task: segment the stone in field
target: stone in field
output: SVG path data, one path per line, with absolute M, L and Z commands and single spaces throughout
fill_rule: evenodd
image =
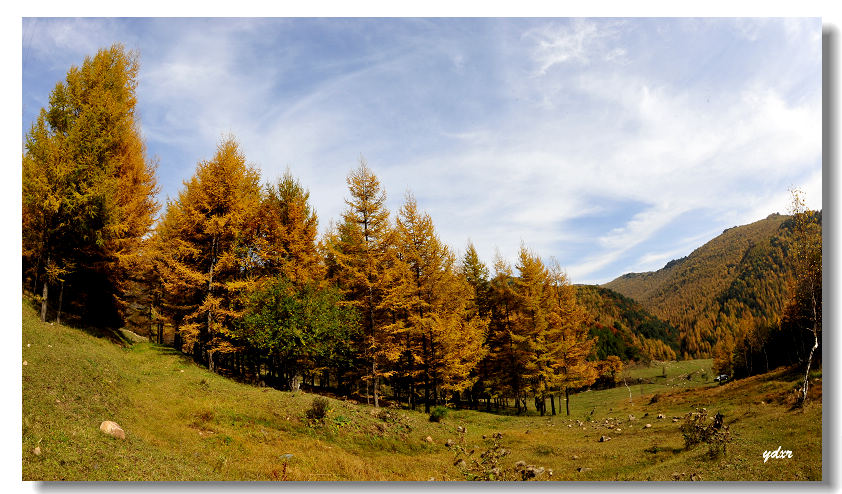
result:
M 125 433 L 123 429 L 116 423 L 112 421 L 103 421 L 100 426 L 100 430 L 107 434 L 120 439 L 125 439 Z

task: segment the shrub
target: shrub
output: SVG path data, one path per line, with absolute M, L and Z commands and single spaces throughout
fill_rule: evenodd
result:
M 684 422 L 680 427 L 685 443 L 685 447 L 689 449 L 701 443 L 706 443 L 709 447 L 709 453 L 713 456 L 726 452 L 727 443 L 731 442 L 731 437 L 729 427 L 724 424 L 724 417 L 721 413 L 717 413 L 713 418 L 709 418 L 706 408 L 701 408 L 694 412 L 688 413 L 685 417 Z
M 439 422 L 446 417 L 449 411 L 448 407 L 440 406 L 435 406 L 431 411 L 429 418 L 430 422 Z
M 397 421 L 397 414 L 390 411 L 384 408 L 382 408 L 377 411 L 376 416 L 379 419 L 385 422 L 393 422 Z
M 313 399 L 313 400 L 310 408 L 306 411 L 306 417 L 312 420 L 323 421 L 326 416 L 329 409 L 329 402 L 327 398 L 321 397 L 317 397 Z
M 503 459 L 511 454 L 510 450 L 501 446 L 500 442 L 503 436 L 500 432 L 495 432 L 490 438 L 482 437 L 485 441 L 485 450 L 478 455 L 474 455 L 478 448 L 474 448 L 469 451 L 461 444 L 453 444 L 455 459 L 453 465 L 459 469 L 466 480 L 473 481 L 485 481 L 546 480 L 553 476 L 553 472 L 540 466 L 530 465 L 523 461 L 519 461 L 513 465 L 503 466 Z

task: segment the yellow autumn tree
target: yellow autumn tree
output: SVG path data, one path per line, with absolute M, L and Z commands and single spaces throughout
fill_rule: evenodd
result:
M 39 117 L 27 136 L 27 152 L 23 155 L 22 178 L 22 242 L 24 273 L 32 278 L 32 292 L 36 293 L 40 284 L 41 292 L 41 319 L 46 322 L 49 297 L 49 287 L 64 282 L 74 260 L 74 253 L 71 247 L 75 244 L 76 236 L 73 226 L 75 216 L 71 176 L 74 166 L 63 156 L 63 137 L 61 133 L 51 131 L 46 119 L 46 111 L 42 109 Z
M 318 220 L 315 211 L 309 203 L 309 193 L 291 173 L 288 169 L 276 184 L 267 185 L 261 207 L 261 219 L 259 227 L 262 233 L 263 245 L 261 251 L 264 273 L 270 276 L 282 275 L 294 284 L 301 285 L 321 280 L 324 274 L 317 245 L 317 233 Z
M 790 299 L 785 306 L 781 324 L 798 330 L 809 335 L 804 339 L 811 345 L 806 361 L 805 375 L 798 402 L 800 406 L 806 401 L 809 383 L 809 374 L 815 352 L 820 347 L 822 332 L 822 235 L 821 212 L 807 209 L 803 192 L 798 189 L 791 190 L 792 200 L 790 211 L 793 216 L 794 225 L 793 232 L 793 242 L 790 258 L 794 275 L 790 285 Z
M 587 313 L 577 302 L 575 289 L 570 283 L 564 271 L 557 262 L 553 262 L 549 270 L 550 290 L 552 294 L 549 315 L 550 336 L 555 370 L 554 388 L 564 390 L 567 416 L 570 414 L 570 390 L 592 385 L 598 377 L 594 363 L 590 358 L 596 339 L 590 336 L 588 327 L 584 323 Z
M 234 326 L 242 311 L 241 296 L 254 287 L 256 273 L 261 261 L 256 251 L 261 192 L 258 172 L 248 165 L 234 138 L 230 137 L 221 141 L 212 160 L 199 162 L 195 173 L 175 200 L 168 203 L 166 212 L 157 230 L 158 266 L 165 296 L 162 306 L 167 317 L 178 329 L 179 336 L 198 361 L 206 363 L 213 369 L 215 353 L 227 353 L 236 350 Z
M 494 261 L 494 275 L 490 282 L 490 319 L 487 339 L 489 378 L 489 389 L 493 390 L 492 398 L 499 401 L 510 397 L 514 399 L 519 414 L 525 405 L 524 393 L 527 385 L 523 377 L 526 372 L 526 366 L 529 359 L 529 343 L 527 336 L 520 334 L 518 323 L 518 305 L 516 289 L 516 280 L 511 266 L 497 251 Z
M 470 287 L 455 269 L 452 263 L 445 267 L 443 279 L 436 288 L 440 297 L 439 302 L 432 313 L 432 350 L 430 359 L 434 388 L 437 392 L 452 393 L 462 393 L 472 388 L 478 378 L 476 369 L 486 354 L 485 339 L 488 325 L 487 319 L 477 316 L 472 307 L 469 295 Z M 440 392 L 435 387 L 440 387 Z
M 439 402 L 440 392 L 462 392 L 472 385 L 476 378 L 472 372 L 483 355 L 483 340 L 486 323 L 476 312 L 469 311 L 470 288 L 457 271 L 455 255 L 439 239 L 429 214 L 420 212 L 414 196 L 409 192 L 397 216 L 395 230 L 395 248 L 399 255 L 401 263 L 394 272 L 399 277 L 391 285 L 387 300 L 392 306 L 400 309 L 395 320 L 395 328 L 401 330 L 403 375 L 408 382 L 410 402 L 414 403 L 415 387 L 423 385 L 425 411 L 429 412 L 430 405 Z
M 347 176 L 350 197 L 345 200 L 346 208 L 333 236 L 326 243 L 333 280 L 343 292 L 346 302 L 357 308 L 360 315 L 362 341 L 357 342 L 361 367 L 360 376 L 372 390 L 375 406 L 379 406 L 381 379 L 392 376 L 391 365 L 400 357 L 400 347 L 391 321 L 381 302 L 384 297 L 388 271 L 396 258 L 391 246 L 392 234 L 388 210 L 385 205 L 386 195 L 377 177 L 361 157 L 359 166 Z
M 555 413 L 554 393 L 563 389 L 569 400 L 569 391 L 592 384 L 597 376 L 593 363 L 589 359 L 595 340 L 588 335 L 588 328 L 584 325 L 585 311 L 577 302 L 574 289 L 556 262 L 548 269 L 541 259 L 522 245 L 519 252 L 516 278 L 507 263 L 498 256 L 495 265 L 496 274 L 492 282 L 492 321 L 488 340 L 490 366 L 496 375 L 495 383 L 502 395 L 514 397 L 518 414 L 527 408 L 527 397 L 533 396 L 537 410 L 543 415 L 546 411 L 545 405 L 547 396 L 551 399 L 552 413 Z
M 50 96 L 49 109 L 43 109 L 28 134 L 23 167 L 23 189 L 24 229 L 24 265 L 37 284 L 43 279 L 42 312 L 45 316 L 49 298 L 48 285 L 59 285 L 59 302 L 65 294 L 65 284 L 72 288 L 68 296 L 89 324 L 117 324 L 126 307 L 127 281 L 137 270 L 142 241 L 150 231 L 159 207 L 154 197 L 157 191 L 154 163 L 148 159 L 136 117 L 136 89 L 139 64 L 137 55 L 116 44 L 84 60 L 80 67 L 71 67 L 64 82 L 58 83 Z M 58 302 L 56 313 L 60 315 L 62 303 Z
M 484 330 L 482 347 L 484 355 L 477 365 L 474 372 L 476 379 L 471 391 L 471 399 L 477 406 L 480 399 L 486 399 L 486 409 L 490 410 L 492 397 L 495 393 L 493 389 L 493 370 L 489 356 L 489 342 L 491 315 L 491 296 L 490 273 L 488 267 L 481 261 L 473 243 L 469 241 L 464 255 L 461 261 L 460 274 L 467 285 L 469 298 L 467 309 L 473 317 L 479 317 L 484 323 Z

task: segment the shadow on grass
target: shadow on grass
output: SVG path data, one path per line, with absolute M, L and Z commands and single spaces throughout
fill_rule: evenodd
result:
M 185 354 L 170 346 L 162 344 L 157 344 L 153 343 L 149 345 L 149 348 L 159 355 L 170 356 L 177 356 L 186 361 L 193 362 L 193 360 L 190 356 Z
M 192 355 L 184 353 L 174 347 L 164 344 L 154 343 L 145 344 L 146 351 L 152 352 L 157 356 L 178 358 L 179 363 L 187 365 L 198 365 L 207 371 L 207 367 L 196 362 Z M 217 372 L 216 374 L 239 382 L 243 382 L 236 379 L 232 376 Z
M 106 339 L 112 343 L 125 347 L 129 346 L 133 343 L 120 329 L 101 327 L 95 327 L 85 323 L 83 319 L 71 312 L 66 311 L 61 313 L 62 319 L 60 323 L 62 326 L 78 330 L 97 338 Z M 41 304 L 35 297 L 28 293 L 24 293 L 23 303 L 33 309 L 37 315 L 41 315 Z M 46 315 L 47 323 L 54 324 L 57 314 L 54 308 L 48 307 Z

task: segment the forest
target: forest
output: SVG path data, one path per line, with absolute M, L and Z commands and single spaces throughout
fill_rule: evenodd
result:
M 306 186 L 289 172 L 269 182 L 248 161 L 234 135 L 221 139 L 211 159 L 198 162 L 175 199 L 157 203 L 156 162 L 148 156 L 136 114 L 139 55 L 114 44 L 69 70 L 26 135 L 22 164 L 22 231 L 23 289 L 39 307 L 41 319 L 99 327 L 131 327 L 160 340 L 166 326 L 175 332 L 174 347 L 218 374 L 287 390 L 308 386 L 380 405 L 387 401 L 429 411 L 437 405 L 454 403 L 485 410 L 513 406 L 518 414 L 531 406 L 541 414 L 556 414 L 563 395 L 570 414 L 570 393 L 600 382 L 613 386 L 626 360 L 716 356 L 719 368 L 746 375 L 796 361 L 811 364 L 821 336 L 821 213 L 806 210 L 796 193 L 792 216 L 777 218 L 772 240 L 745 242 L 739 259 L 700 264 L 705 269 L 723 269 L 734 276 L 711 272 L 711 289 L 692 291 L 661 284 L 643 295 L 612 287 L 643 304 L 601 288 L 574 286 L 558 263 L 549 262 L 523 244 L 514 266 L 498 255 L 491 266 L 484 265 L 470 241 L 461 257 L 440 239 L 432 219 L 409 191 L 397 212 L 386 210 L 386 191 L 363 157 L 348 174 L 343 215 L 319 235 L 319 219 Z M 794 341 L 805 349 L 797 355 L 780 351 Z M 690 265 L 684 259 L 664 269 Z
M 808 211 L 803 205 L 803 195 L 794 190 L 790 215 L 773 214 L 752 224 L 730 228 L 686 257 L 672 261 L 656 272 L 626 274 L 602 286 L 639 301 L 642 306 L 677 327 L 680 356 L 684 358 L 716 358 L 718 371 L 742 377 L 768 371 L 782 365 L 803 364 L 808 360 L 814 343 L 820 343 L 821 325 L 821 240 L 822 211 Z

